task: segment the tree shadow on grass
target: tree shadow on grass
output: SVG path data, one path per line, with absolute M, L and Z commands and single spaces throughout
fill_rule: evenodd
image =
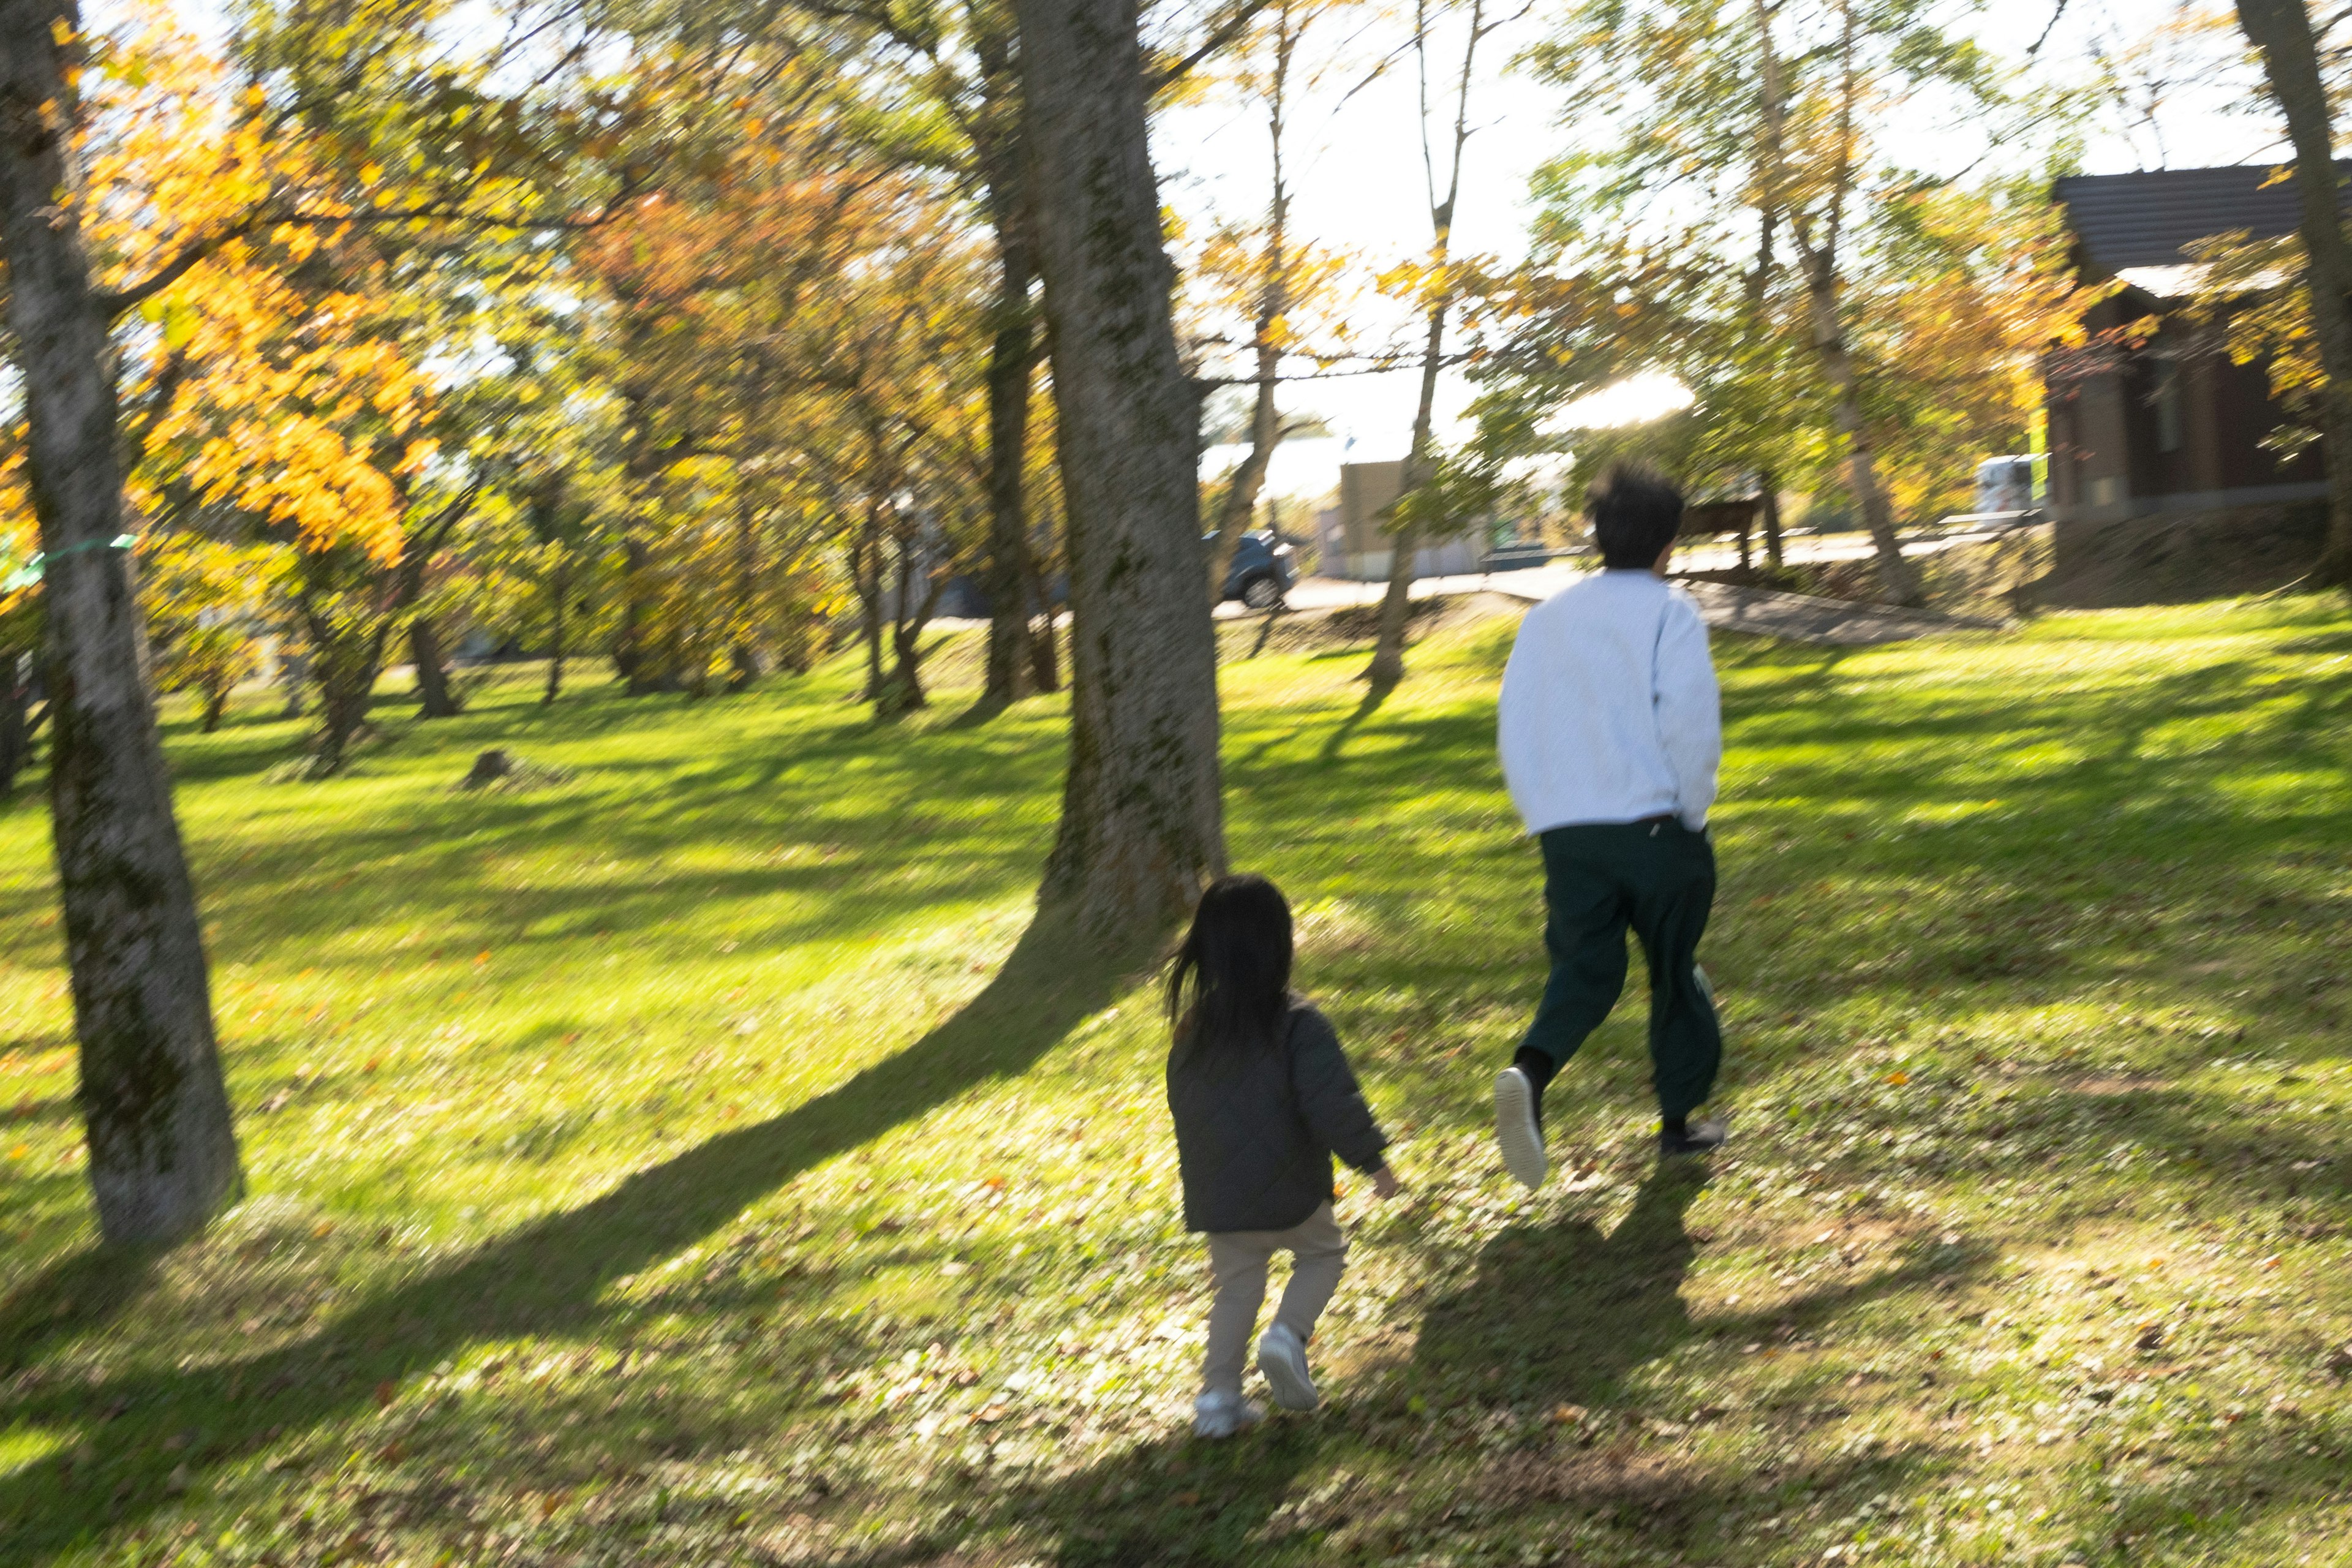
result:
M 1398 682 L 1368 679 L 1365 692 L 1356 710 L 1333 731 L 1321 748 L 1321 756 L 1326 762 L 1339 757 L 1353 734 L 1378 711 L 1396 688 Z
M 471 1342 L 562 1331 L 591 1333 L 611 1311 L 599 1300 L 613 1283 L 690 1247 L 801 1173 L 998 1079 L 1017 1076 L 1128 987 L 1151 954 L 1139 943 L 1107 950 L 1063 918 L 1041 915 L 1024 933 L 992 983 L 959 1013 L 908 1047 L 803 1105 L 761 1123 L 714 1138 L 666 1163 L 635 1173 L 600 1198 L 524 1226 L 446 1265 L 377 1290 L 299 1342 L 186 1372 L 150 1365 L 69 1386 L 34 1386 L 0 1404 L 0 1421 L 76 1428 L 110 1410 L 121 1414 L 103 1429 L 113 1493 L 91 1484 L 71 1489 L 59 1461 L 37 1463 L 0 1479 L 0 1523 L 22 1521 L 7 1542 L 15 1551 L 57 1551 L 91 1529 L 121 1528 L 163 1504 L 170 1489 L 202 1485 L 205 1473 L 364 1409 L 375 1391 L 456 1353 Z M 87 1332 L 133 1303 L 145 1275 L 131 1271 L 104 1306 L 93 1300 L 50 1331 Z M 51 1274 L 106 1276 L 119 1266 L 84 1257 L 61 1263 Z M 200 1428 L 205 1440 L 175 1454 L 163 1443 L 168 1432 Z

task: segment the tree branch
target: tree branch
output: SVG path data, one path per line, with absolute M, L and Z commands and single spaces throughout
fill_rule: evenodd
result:
M 624 177 L 620 189 L 593 216 L 570 215 L 547 218 L 472 212 L 462 205 L 433 204 L 398 209 L 355 209 L 341 213 L 315 213 L 274 206 L 258 207 L 227 226 L 187 244 L 147 278 L 135 284 L 98 295 L 100 306 L 110 321 L 165 289 L 230 242 L 266 229 L 283 226 L 332 228 L 349 226 L 368 226 L 410 222 L 456 223 L 479 228 L 525 232 L 592 229 L 612 220 L 636 189 L 635 179 Z
M 1213 29 L 1201 45 L 1192 52 L 1146 75 L 1146 94 L 1153 97 L 1190 74 L 1196 67 L 1236 40 L 1272 0 L 1240 0 L 1232 15 Z

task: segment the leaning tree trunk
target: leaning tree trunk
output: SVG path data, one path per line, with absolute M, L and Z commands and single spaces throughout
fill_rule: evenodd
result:
M 1179 361 L 1169 303 L 1174 276 L 1163 245 L 1160 200 L 1147 142 L 1146 95 L 1135 9 L 1128 0 L 1016 0 L 1028 117 L 1037 257 L 1044 279 L 1067 528 L 1072 612 L 1072 739 L 1061 822 L 1040 893 L 1097 929 L 1147 930 L 1180 917 L 1223 862 L 1213 626 L 1201 591 L 1197 481 L 1198 398 Z
M 1390 574 L 1380 609 L 1373 657 L 1362 675 L 1375 692 L 1385 692 L 1405 676 L 1403 651 L 1410 617 L 1410 593 L 1420 541 L 1419 521 L 1409 502 L 1415 490 L 1431 480 L 1433 400 L 1441 364 L 1444 333 L 1455 287 L 1449 268 L 1451 228 L 1457 211 L 1464 157 L 1471 131 L 1468 110 L 1476 50 L 1487 29 L 1483 0 L 1473 0 L 1456 95 L 1449 179 L 1444 197 L 1430 188 L 1432 233 L 1431 265 L 1442 281 L 1427 310 L 1427 332 L 1416 416 L 1398 501 L 1408 509 L 1391 533 Z M 1427 11 L 1416 6 L 1415 48 L 1426 71 Z M 1430 168 L 1427 120 L 1424 109 L 1422 123 L 1425 167 Z
M 429 617 L 420 615 L 411 622 L 409 639 L 422 719 L 455 717 L 462 713 L 462 703 L 453 691 L 438 637 Z
M 989 435 L 987 489 L 990 521 L 984 585 L 991 617 L 982 704 L 1000 707 L 1019 699 L 1031 684 L 1030 626 L 1024 601 L 1025 564 L 1030 552 L 1024 492 L 1034 334 L 1030 293 L 1034 272 L 1022 174 L 1023 150 L 1016 135 L 1000 133 L 980 151 L 998 247 L 999 270 L 992 344 L 986 376 Z
M 2321 405 L 2330 518 L 2326 544 L 2311 577 L 2315 586 L 2352 586 L 2352 244 L 2347 241 L 2340 208 L 2342 178 L 2334 160 L 2332 121 L 2326 90 L 2320 71 L 2311 18 L 2303 0 L 2237 0 L 2242 29 L 2261 53 L 2267 84 L 2286 119 L 2294 148 L 2308 304 L 2325 376 Z
M 1249 451 L 1229 482 L 1211 542 L 1206 590 L 1213 607 L 1222 603 L 1238 542 L 1252 518 L 1282 434 L 1276 393 L 1282 357 L 1280 332 L 1289 307 L 1287 239 L 1288 198 L 1284 157 L 1287 77 L 1297 37 L 1286 5 L 1279 8 L 1268 117 L 1272 177 L 1265 265 L 1253 333 L 1256 374 Z
M 8 272 L 8 309 L 27 425 L 26 471 L 43 547 L 51 674 L 53 832 L 81 1059 L 79 1098 L 87 1128 L 89 1176 L 102 1236 L 111 1245 L 170 1238 L 198 1229 L 242 1190 L 242 1171 L 214 1031 L 202 933 L 148 689 L 139 674 L 139 618 L 121 552 L 109 547 L 124 525 L 108 312 L 92 288 L 68 163 L 78 117 L 70 68 L 80 66 L 80 16 L 72 0 L 0 0 L 0 239 Z
M 1257 353 L 1258 379 L 1253 412 L 1251 447 L 1228 483 L 1208 552 L 1206 591 L 1212 607 L 1222 604 L 1238 545 L 1254 515 L 1281 434 L 1275 388 L 1279 359 L 1278 346 L 1262 337 Z
M 319 624 L 322 617 L 313 617 L 314 675 L 320 710 L 320 728 L 311 766 L 311 776 L 324 778 L 341 771 L 369 718 L 375 686 L 383 668 L 383 634 L 338 636 L 332 628 Z
M 1877 474 L 1874 442 L 1860 407 L 1858 377 L 1847 347 L 1836 298 L 1836 282 L 1830 256 L 1825 251 L 1808 254 L 1806 269 L 1808 295 L 1815 351 L 1832 389 L 1834 424 L 1846 447 L 1845 462 L 1849 487 L 1873 541 L 1883 586 L 1890 602 L 1906 607 L 1925 605 L 1925 591 L 1916 566 L 1903 555 L 1890 500 Z
M 1406 674 L 1403 653 L 1410 616 L 1410 595 L 1420 540 L 1418 521 L 1410 515 L 1394 525 L 1389 575 L 1379 613 L 1373 657 L 1362 677 L 1379 691 L 1394 687 Z M 1416 416 L 1399 497 L 1400 503 L 1408 501 L 1416 489 L 1425 482 L 1433 427 L 1433 402 L 1440 367 L 1448 300 L 1442 299 L 1431 307 Z M 1447 237 L 1442 234 L 1438 245 L 1439 266 L 1444 264 Z

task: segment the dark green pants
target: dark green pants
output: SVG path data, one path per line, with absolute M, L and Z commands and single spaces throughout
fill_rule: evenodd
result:
M 1628 927 L 1643 944 L 1651 976 L 1650 1042 L 1654 1086 L 1663 1117 L 1684 1116 L 1707 1100 L 1719 1067 L 1722 1037 L 1707 985 L 1696 963 L 1696 950 L 1709 917 L 1716 879 L 1713 847 L 1706 836 L 1672 822 L 1553 827 L 1539 836 L 1546 874 L 1546 944 L 1551 965 L 1542 1001 L 1522 1045 L 1562 1065 L 1576 1053 L 1589 1034 L 1606 1018 L 1622 994 L 1626 973 Z

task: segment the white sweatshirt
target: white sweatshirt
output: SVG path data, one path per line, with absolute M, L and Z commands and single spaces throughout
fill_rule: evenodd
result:
M 1721 747 L 1718 689 L 1708 654 L 1706 627 L 1692 598 L 1646 570 L 1611 570 L 1583 578 L 1531 609 L 1523 620 L 1505 672 L 1498 707 L 1498 744 L 1508 789 L 1529 834 L 1569 825 L 1631 822 L 1672 812 L 1693 831 L 1702 828 L 1716 795 Z

